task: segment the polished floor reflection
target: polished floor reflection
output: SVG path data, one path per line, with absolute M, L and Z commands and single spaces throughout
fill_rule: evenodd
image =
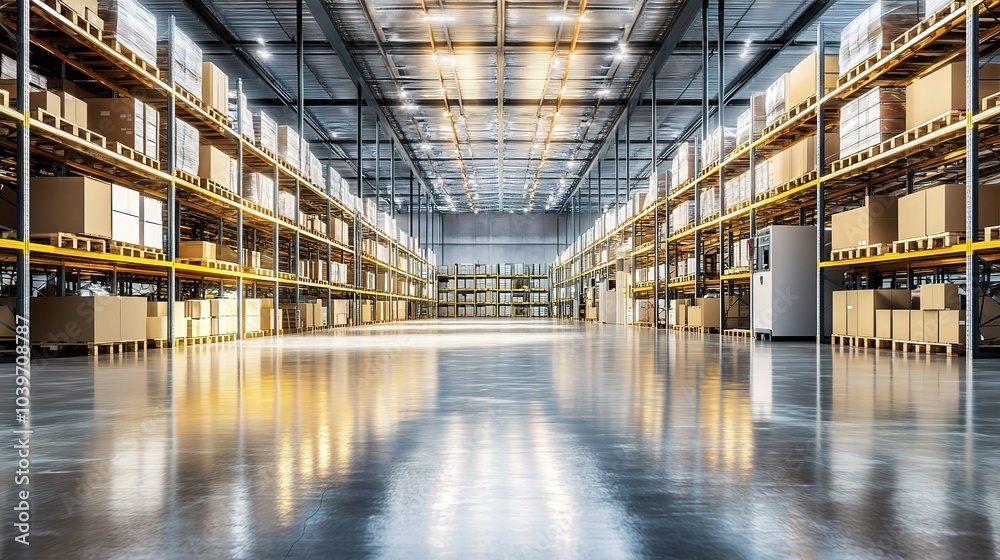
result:
M 13 506 L 0 510 L 0 557 L 45 559 L 586 558 L 824 559 L 839 558 L 989 559 L 1000 549 L 1000 363 L 977 362 L 968 387 L 965 360 L 792 343 L 774 344 L 554 321 L 448 320 L 356 329 L 139 355 L 53 360 L 34 365 L 35 445 L 32 482 L 35 509 L 29 549 L 12 543 Z M 0 484 L 5 504 L 12 504 L 14 455 L 6 442 Z M 0 428 L 9 433 L 13 407 L 11 396 Z M 10 367 L 3 366 L 4 386 L 11 387 Z

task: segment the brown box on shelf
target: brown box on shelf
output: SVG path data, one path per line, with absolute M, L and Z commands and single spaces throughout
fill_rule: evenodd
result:
M 238 318 L 234 316 L 225 316 L 221 317 L 215 317 L 211 318 L 211 335 L 225 335 L 236 334 L 238 331 Z
M 374 322 L 374 303 L 370 300 L 362 300 L 362 323 L 370 323 Z
M 182 241 L 179 243 L 178 258 L 189 259 L 214 260 L 217 258 L 217 247 L 215 243 L 202 241 Z
M 231 181 L 231 172 L 232 158 L 227 154 L 221 150 L 213 146 L 207 145 L 200 146 L 199 161 L 199 176 L 212 181 L 222 187 L 229 190 Z
M 185 315 L 190 318 L 194 319 L 211 318 L 211 304 L 209 300 L 185 300 Z
M 261 315 L 261 330 L 275 330 L 275 320 L 277 321 L 278 329 L 282 328 L 283 316 L 283 310 L 271 308 L 263 308 Z
M 238 253 L 233 249 L 224 245 L 217 245 L 215 257 L 216 260 L 234 263 L 238 263 Z
M 906 128 L 911 129 L 941 116 L 951 111 L 966 111 L 966 70 L 964 60 L 948 64 L 910 84 L 906 88 Z M 980 85 L 979 96 L 980 100 L 993 94 L 1000 92 L 1000 64 L 986 64 L 980 68 Z
M 893 335 L 893 318 L 894 310 L 890 309 L 877 309 L 875 317 L 875 337 L 882 339 L 892 339 Z
M 897 340 L 911 340 L 910 328 L 911 314 L 912 314 L 911 310 L 892 310 L 892 339 Z
M 965 334 L 966 322 L 965 311 L 957 310 L 938 311 L 938 342 L 942 343 L 965 344 Z
M 243 308 L 244 316 L 256 316 L 260 319 L 263 306 L 263 300 L 254 298 L 245 298 L 243 301 Z
M 78 342 L 91 343 L 115 342 L 121 340 L 121 325 L 122 313 L 121 298 L 117 296 L 68 296 L 64 297 L 37 297 L 31 299 L 31 322 L 30 337 L 32 342 L 74 343 Z
M 62 100 L 57 92 L 49 90 L 38 92 L 33 92 L 29 94 L 29 106 L 32 111 L 39 109 L 58 117 L 62 118 Z
M 87 102 L 72 94 L 64 91 L 57 94 L 61 101 L 62 111 L 62 119 L 85 129 L 89 128 L 88 106 Z
M 893 196 L 871 196 L 866 198 L 866 203 L 863 207 L 832 215 L 832 249 L 837 250 L 883 243 L 890 243 L 895 240 L 898 233 L 898 199 Z
M 721 317 L 721 299 L 717 298 L 700 298 L 695 301 L 702 311 L 702 315 L 701 319 L 702 323 L 700 326 L 707 328 L 719 328 Z
M 959 286 L 955 284 L 945 283 L 940 284 L 924 284 L 920 286 L 920 310 L 953 310 L 960 309 L 961 303 L 959 292 Z
M 248 314 L 243 317 L 244 325 L 243 329 L 244 333 L 258 332 L 262 330 L 261 326 L 262 324 L 262 315 L 260 314 L 252 315 Z
M 210 62 L 203 62 L 202 77 L 202 100 L 203 104 L 216 110 L 223 114 L 228 114 L 229 82 L 228 76 L 223 72 L 214 64 Z
M 848 307 L 848 291 L 834 291 L 832 295 L 832 316 L 833 320 L 832 335 L 848 335 L 847 321 Z
M 106 137 L 109 142 L 117 142 L 151 157 L 157 157 L 156 153 L 147 153 L 145 116 L 146 106 L 137 100 L 126 98 L 105 99 L 87 98 L 88 119 L 93 131 Z
M 847 291 L 847 296 L 846 300 L 847 310 L 846 316 L 847 320 L 847 336 L 858 336 L 858 294 L 856 290 Z
M 80 234 L 111 239 L 112 229 L 111 185 L 103 181 L 87 177 L 33 177 L 31 181 L 31 192 L 33 200 L 45 202 L 45 204 L 31 204 L 30 221 L 31 233 L 53 233 L 60 232 Z
M 220 298 L 209 300 L 210 304 L 211 317 L 233 317 L 237 316 L 238 310 L 238 302 L 236 299 Z
M 936 310 L 925 310 L 920 312 L 922 313 L 922 332 L 920 341 L 936 343 L 939 342 L 939 333 L 940 311 Z
M 786 83 L 786 111 L 800 104 L 816 93 L 817 86 L 818 54 L 814 52 L 799 63 L 795 68 L 788 73 L 788 79 Z M 831 91 L 836 87 L 839 73 L 838 56 L 825 56 L 825 92 Z

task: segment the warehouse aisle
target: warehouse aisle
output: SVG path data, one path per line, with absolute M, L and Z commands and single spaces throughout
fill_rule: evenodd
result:
M 60 360 L 36 364 L 33 393 L 37 416 L 31 558 L 477 558 L 996 558 L 1000 479 L 1000 392 L 996 363 L 980 362 L 971 400 L 964 381 L 964 361 L 835 349 L 804 343 L 767 345 L 705 337 L 564 322 L 449 320 L 336 331 L 332 334 L 266 339 L 138 357 Z M 12 525 L 11 509 L 0 515 L 4 532 Z M 6 500 L 11 476 L 0 478 Z

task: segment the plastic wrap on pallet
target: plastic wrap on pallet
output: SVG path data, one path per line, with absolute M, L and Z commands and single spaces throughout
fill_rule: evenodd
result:
M 277 144 L 276 153 L 278 157 L 283 159 L 291 166 L 295 169 L 300 169 L 300 137 L 293 127 L 281 125 L 277 127 Z
M 106 38 L 113 38 L 120 44 L 151 65 L 157 65 L 157 21 L 154 15 L 139 3 L 134 0 L 100 0 L 98 6 L 98 14 L 105 22 L 104 34 Z
M 699 220 L 703 221 L 714 214 L 720 212 L 719 204 L 718 187 L 710 187 L 712 188 L 702 190 L 700 202 L 700 213 Z
M 673 233 L 688 226 L 694 222 L 695 206 L 693 201 L 686 201 L 679 204 L 671 211 L 671 226 Z
M 253 119 L 255 135 L 255 140 L 258 146 L 273 153 L 277 151 L 277 123 L 262 111 L 253 112 Z
M 766 93 L 756 93 L 750 97 L 750 106 L 738 118 L 736 130 L 736 145 L 738 146 L 750 141 L 755 140 L 760 137 L 761 132 L 766 124 L 766 120 L 767 114 L 765 106 Z
M 194 96 L 200 99 L 202 91 L 202 80 L 203 62 L 202 51 L 180 28 L 175 28 L 174 33 L 172 78 L 176 84 L 182 87 Z
M 238 102 L 242 109 L 243 121 L 238 121 L 237 91 L 231 90 L 229 94 L 229 102 L 228 115 L 230 122 L 238 134 L 244 135 L 250 138 L 255 138 L 253 114 L 249 110 L 246 94 L 239 94 L 239 98 Z
M 761 195 L 769 191 L 773 185 L 773 168 L 771 159 L 765 159 L 757 164 L 754 170 L 754 189 L 753 196 Z
M 315 185 L 323 185 L 323 166 L 319 158 L 311 152 L 308 152 L 309 158 L 309 174 L 310 178 Z
M 840 157 L 843 158 L 877 145 L 884 141 L 905 131 L 906 126 L 905 111 L 905 88 L 875 87 L 859 97 L 843 105 L 840 116 Z
M 689 140 L 679 144 L 677 148 L 676 153 L 671 163 L 671 172 L 670 176 L 671 184 L 671 191 L 674 191 L 687 181 L 691 179 L 695 176 L 697 161 L 694 140 Z
M 281 216 L 294 220 L 297 214 L 297 209 L 295 203 L 295 196 L 287 191 L 281 191 L 278 193 L 277 208 L 277 213 Z
M 709 133 L 703 144 L 703 152 L 702 165 L 708 165 L 719 160 L 729 154 L 735 147 L 736 134 L 734 129 L 727 127 L 718 127 Z
M 15 59 L 4 55 L 0 55 L 0 80 L 16 80 L 19 64 Z M 27 72 L 30 87 L 40 90 L 48 90 L 48 84 L 47 79 L 36 72 L 28 69 Z M 17 96 L 15 91 L 7 92 L 12 96 Z
M 928 17 L 936 13 L 946 6 L 950 5 L 955 0 L 925 0 L 925 6 L 924 17 Z
M 176 157 L 176 168 L 189 174 L 197 176 L 199 174 L 200 160 L 200 136 L 198 130 L 180 119 L 175 119 Z
M 842 29 L 838 62 L 840 75 L 844 75 L 870 56 L 888 49 L 891 42 L 920 21 L 922 13 L 923 0 L 878 0 Z
M 260 173 L 252 172 L 245 172 L 244 177 L 243 191 L 242 195 L 245 200 L 273 211 L 274 207 L 274 182 L 272 177 Z
M 776 121 L 786 113 L 786 104 L 788 73 L 782 75 L 771 84 L 765 91 L 765 100 L 764 104 L 765 110 L 765 123 L 768 125 Z

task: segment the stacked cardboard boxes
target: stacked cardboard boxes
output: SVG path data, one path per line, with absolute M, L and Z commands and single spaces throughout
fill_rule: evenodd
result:
M 911 309 L 911 298 L 909 290 L 888 289 L 890 290 L 860 290 L 838 291 L 833 293 L 833 335 L 875 337 L 879 334 L 891 333 L 894 324 L 892 314 L 878 314 L 878 310 L 892 310 L 907 311 Z M 885 321 L 889 321 L 889 327 L 884 326 Z M 880 318 L 884 321 L 881 326 L 878 322 Z
M 966 70 L 964 61 L 958 61 L 944 66 L 907 86 L 905 92 L 906 130 L 911 129 L 953 111 L 964 111 L 966 107 Z M 986 64 L 979 69 L 979 100 L 1000 91 L 1000 64 Z
M 700 200 L 700 212 L 699 221 L 703 222 L 710 218 L 712 215 L 720 212 L 720 204 L 717 186 L 705 189 L 702 189 Z
M 811 135 L 797 142 L 791 146 L 773 156 L 768 162 L 771 186 L 779 186 L 796 180 L 804 175 L 817 169 L 817 156 L 816 135 Z M 839 150 L 839 140 L 836 134 L 826 134 L 825 138 L 827 154 L 836 154 Z
M 866 206 L 832 215 L 832 225 L 831 248 L 835 251 L 885 243 L 895 242 L 898 229 L 898 198 L 891 196 L 871 196 L 866 198 Z
M 223 72 L 214 64 L 210 62 L 203 62 L 202 67 L 202 86 L 201 90 L 202 102 L 205 107 L 214 109 L 224 115 L 228 113 L 229 97 L 229 85 L 228 76 Z
M 906 130 L 906 111 L 905 90 L 901 88 L 875 87 L 859 97 L 845 104 L 841 109 L 840 136 L 840 157 L 844 158 L 861 151 L 874 146 L 899 134 Z
M 244 176 L 242 197 L 247 201 L 258 205 L 268 210 L 274 210 L 274 180 L 272 176 L 267 175 L 255 172 L 245 172 Z
M 200 136 L 198 130 L 180 119 L 175 119 L 176 161 L 176 168 L 191 175 L 198 176 L 200 169 Z
M 907 240 L 945 233 L 965 232 L 966 228 L 965 220 L 966 190 L 965 185 L 957 184 L 939 184 L 899 198 L 898 203 L 898 214 L 907 218 L 898 220 L 897 240 Z M 983 228 L 1000 224 L 1000 185 L 981 185 L 979 192 L 979 226 Z
M 688 181 L 695 177 L 697 164 L 695 144 L 693 140 L 689 140 L 678 145 L 676 153 L 671 162 L 671 191 L 675 190 Z M 621 215 L 619 222 L 624 219 Z
M 180 29 L 174 28 L 173 65 L 170 70 L 175 83 L 182 87 L 195 97 L 201 97 L 203 80 L 202 79 L 203 63 L 202 52 L 198 45 Z
M 110 239 L 112 235 L 112 188 L 110 184 L 97 179 L 86 177 L 33 177 L 30 184 L 31 195 L 34 200 L 45 200 L 46 204 L 32 204 L 30 210 L 30 226 L 32 234 L 66 232 Z M 12 225 L 10 217 L 4 216 L 5 225 Z
M 104 20 L 104 39 L 113 39 L 150 65 L 157 65 L 157 21 L 154 15 L 143 7 L 140 3 L 134 0 L 99 0 L 98 5 L 98 16 Z
M 147 302 L 146 322 L 147 338 L 153 340 L 166 340 L 186 337 L 189 329 L 188 324 L 189 319 L 185 315 L 186 303 L 181 301 L 174 303 L 173 317 L 174 327 L 172 334 L 168 334 L 168 323 L 169 309 L 168 302 Z
M 748 171 L 733 177 L 727 177 L 725 193 L 725 208 L 727 212 L 735 208 L 735 207 L 751 198 L 750 186 L 751 176 L 749 171 Z
M 695 220 L 695 205 L 693 201 L 686 201 L 679 204 L 671 211 L 671 228 L 674 233 L 693 224 Z
M 230 90 L 228 99 L 227 110 L 229 121 L 237 133 L 251 140 L 256 138 L 253 113 L 250 111 L 247 98 L 245 94 L 240 94 L 235 90 Z
M 244 323 L 243 328 L 244 333 L 249 333 L 260 332 L 262 329 L 262 311 L 263 299 L 247 298 L 243 300 L 243 319 Z
M 717 298 L 697 298 L 693 305 L 688 308 L 687 324 L 694 327 L 711 328 L 719 328 L 721 323 L 721 299 Z
M 787 92 L 789 87 L 789 76 L 786 72 L 773 82 L 765 91 L 765 102 L 766 124 L 769 125 L 775 122 L 783 116 L 787 111 L 789 107 L 786 103 Z
M 817 93 L 818 71 L 819 54 L 814 52 L 799 63 L 793 70 L 788 73 L 787 88 L 785 97 L 786 111 L 806 101 Z M 834 56 L 826 56 L 824 66 L 824 94 L 835 89 L 838 79 L 838 59 Z
M 771 159 L 765 159 L 757 164 L 754 169 L 754 196 L 761 195 L 766 193 L 775 186 L 774 177 L 774 167 Z
M 234 163 L 234 159 L 220 149 L 210 145 L 201 145 L 199 152 L 199 176 L 204 179 L 210 180 L 220 187 L 234 192 L 235 185 L 232 180 L 232 167 Z
M 277 153 L 278 133 L 277 123 L 262 111 L 253 112 L 253 127 L 256 135 L 255 140 L 258 146 L 273 153 Z
M 717 127 L 704 139 L 702 163 L 705 166 L 711 165 L 727 155 L 736 147 L 736 130 L 728 127 Z
M 211 335 L 225 335 L 236 334 L 238 331 L 238 308 L 239 302 L 235 299 L 224 299 L 210 299 L 211 327 Z
M 135 245 L 142 245 L 142 235 L 143 225 L 141 217 L 143 201 L 139 192 L 123 186 L 115 184 L 112 188 L 112 240 Z
M 282 328 L 284 319 L 284 313 L 282 309 L 275 307 L 273 299 L 269 298 L 262 299 L 261 322 L 261 328 L 265 331 L 269 331 Z
M 957 284 L 927 284 L 921 285 L 919 290 L 920 302 L 920 310 L 911 312 L 909 330 L 910 337 L 908 340 L 922 342 L 963 344 L 965 340 L 965 312 L 962 308 L 962 301 Z
M 30 336 L 32 342 L 80 343 L 99 343 L 146 340 L 146 299 L 139 297 L 103 296 L 67 296 L 63 297 L 36 297 L 31 299 L 32 325 Z
M 131 98 L 100 99 L 96 98 L 87 98 L 88 122 L 91 130 L 106 137 L 109 142 L 118 142 L 141 154 L 159 160 L 159 113 L 156 108 Z
M 766 120 L 765 93 L 756 93 L 751 96 L 749 108 L 740 115 L 737 122 L 735 144 L 740 145 L 758 139 L 762 130 L 766 125 Z
M 911 0 L 878 0 L 842 29 L 840 41 L 839 64 L 840 73 L 845 74 L 870 56 L 888 50 L 890 43 L 920 20 L 922 2 Z
M 82 93 L 76 92 L 76 94 L 65 91 L 51 89 L 43 91 L 29 93 L 29 105 L 31 110 L 41 109 L 48 113 L 61 118 L 65 121 L 89 130 L 89 118 L 87 102 L 79 97 Z
M 351 309 L 351 300 L 338 299 L 333 301 L 333 326 L 345 326 L 350 323 Z
M 301 143 L 299 135 L 293 127 L 283 125 L 277 126 L 277 148 L 276 153 L 278 157 L 283 159 L 294 169 L 299 169 L 301 164 L 300 149 L 301 151 Z
M 208 300 L 185 300 L 185 316 L 189 318 L 188 325 L 188 337 L 206 337 L 212 335 L 212 315 L 211 302 Z

